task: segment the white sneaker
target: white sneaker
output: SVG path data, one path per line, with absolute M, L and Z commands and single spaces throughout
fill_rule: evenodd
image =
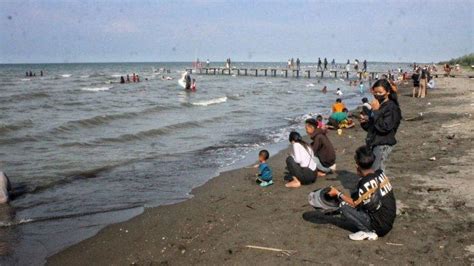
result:
M 336 164 L 333 164 L 333 165 L 329 167 L 333 173 L 334 172 L 336 171 Z
M 378 235 L 377 234 L 373 232 L 368 232 L 360 231 L 349 235 L 349 238 L 352 240 L 358 241 L 363 240 L 376 240 L 378 239 Z

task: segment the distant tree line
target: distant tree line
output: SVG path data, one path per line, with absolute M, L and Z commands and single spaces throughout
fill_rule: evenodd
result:
M 470 66 L 474 65 L 474 53 L 471 53 L 466 55 L 446 61 L 440 62 L 440 64 L 448 64 L 452 65 L 459 64 L 463 66 Z

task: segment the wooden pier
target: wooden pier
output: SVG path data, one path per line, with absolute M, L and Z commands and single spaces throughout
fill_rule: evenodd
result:
M 290 76 L 296 78 L 304 77 L 309 79 L 313 77 L 318 78 L 335 78 L 342 77 L 348 79 L 355 76 L 361 79 L 365 76 L 375 79 L 377 75 L 385 74 L 385 72 L 363 71 L 356 71 L 336 70 L 332 69 L 328 70 L 304 69 L 274 68 L 229 68 L 207 67 L 198 69 L 190 68 L 185 70 L 192 74 L 203 75 L 214 75 L 227 76 L 231 75 L 240 76 L 252 76 L 256 77 L 260 76 L 267 77 L 283 77 L 287 78 Z

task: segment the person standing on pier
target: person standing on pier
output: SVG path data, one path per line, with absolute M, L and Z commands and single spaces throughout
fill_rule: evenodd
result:
M 331 66 L 332 69 L 336 69 L 336 64 L 335 59 L 332 59 Z
M 297 58 L 296 63 L 297 70 L 300 70 L 300 60 L 301 59 Z
M 288 59 L 287 66 L 288 69 L 292 68 L 291 67 L 291 59 Z
M 322 62 L 320 58 L 318 58 L 317 70 L 320 71 L 322 71 Z
M 367 70 L 367 62 L 365 59 L 363 62 L 363 71 L 366 72 Z
M 294 69 L 295 63 L 294 58 L 291 58 L 291 67 L 289 68 Z
M 324 58 L 324 70 L 327 70 L 327 67 L 328 63 L 327 58 Z
M 350 61 L 348 58 L 346 65 L 346 71 L 350 71 Z

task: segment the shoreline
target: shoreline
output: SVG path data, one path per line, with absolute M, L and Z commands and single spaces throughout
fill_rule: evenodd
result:
M 339 137 L 333 130 L 329 134 L 336 149 L 338 173 L 319 179 L 313 184 L 292 191 L 284 187 L 282 177 L 287 148 L 275 155 L 268 161 L 274 172 L 275 185 L 263 189 L 254 184 L 253 176 L 255 169 L 242 168 L 224 172 L 191 191 L 193 198 L 179 203 L 147 209 L 141 214 L 126 222 L 110 225 L 94 236 L 47 258 L 47 264 L 129 264 L 133 263 L 192 264 L 248 264 L 258 259 L 267 264 L 336 263 L 353 263 L 355 259 L 360 263 L 386 263 L 403 255 L 402 262 L 409 263 L 472 262 L 472 252 L 466 251 L 473 243 L 472 201 L 468 193 L 452 196 L 455 190 L 445 189 L 448 184 L 443 182 L 457 177 L 457 173 L 470 173 L 470 131 L 458 132 L 460 127 L 454 125 L 467 117 L 459 111 L 471 112 L 472 108 L 469 101 L 464 107 L 456 105 L 466 100 L 465 91 L 472 100 L 469 88 L 460 88 L 459 82 L 473 85 L 469 79 L 449 79 L 441 78 L 439 83 L 445 87 L 431 91 L 427 99 L 414 99 L 404 96 L 410 94 L 411 88 L 401 87 L 400 100 L 404 119 L 397 135 L 398 143 L 390 157 L 387 174 L 396 178 L 393 180 L 399 213 L 392 232 L 377 241 L 362 246 L 347 239 L 349 231 L 339 228 L 348 226 L 337 219 L 319 214 L 310 207 L 306 199 L 308 192 L 329 185 L 341 186 L 348 188 L 354 185 L 352 156 L 354 149 L 363 144 L 365 133 L 359 126 L 345 131 Z M 255 245 L 299 251 L 294 255 L 286 256 L 273 252 L 249 250 L 244 245 Z M 446 134 L 443 130 L 455 130 L 459 137 L 450 138 L 431 136 L 430 132 Z M 436 179 L 441 173 L 430 172 L 431 167 L 441 167 L 447 177 Z M 464 181 L 457 180 L 456 187 L 472 191 Z M 460 154 L 467 158 L 458 165 L 448 158 L 464 158 Z M 466 120 L 461 127 L 471 129 L 473 120 Z M 462 235 L 449 235 L 454 225 L 454 232 L 467 232 Z M 347 249 L 347 257 L 341 256 L 341 249 Z M 450 115 L 450 107 L 461 114 Z M 438 159 L 434 161 L 427 160 L 435 154 Z M 424 132 L 420 132 L 415 127 L 422 127 Z M 420 111 L 426 114 L 418 118 Z

